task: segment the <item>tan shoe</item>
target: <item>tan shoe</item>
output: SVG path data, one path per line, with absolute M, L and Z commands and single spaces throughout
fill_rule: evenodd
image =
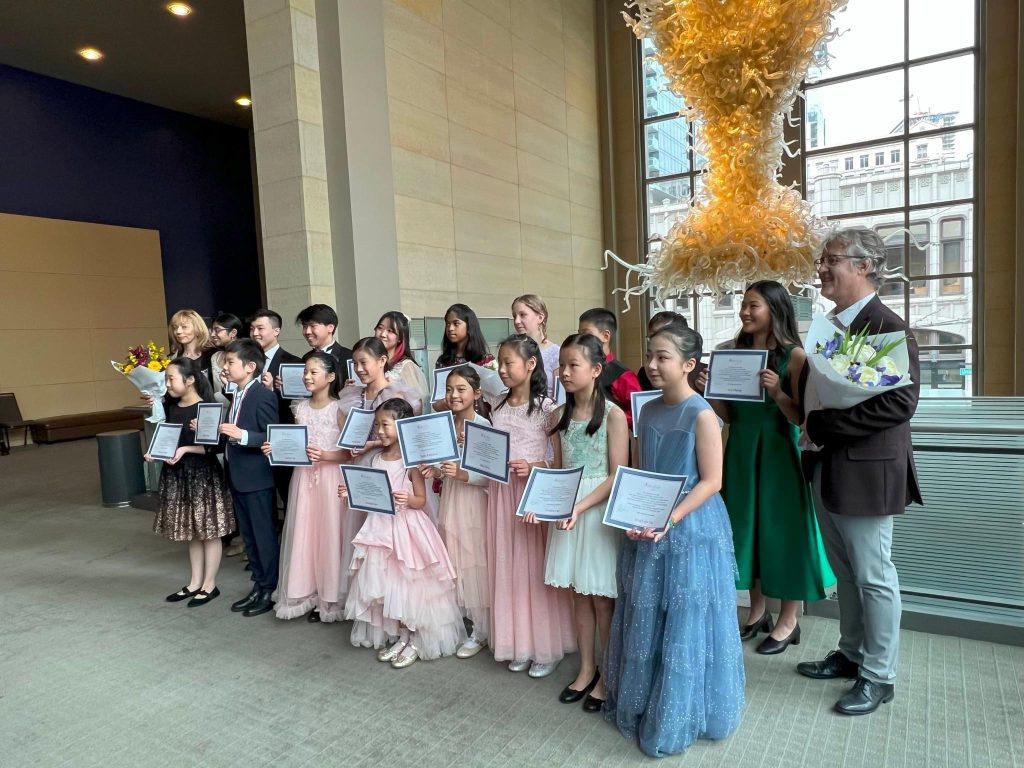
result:
M 418 654 L 414 646 L 408 645 L 397 656 L 391 663 L 391 666 L 396 669 L 402 669 L 410 666 L 418 660 Z
M 459 646 L 456 652 L 457 659 L 466 659 L 471 658 L 477 654 L 487 646 L 486 640 L 479 641 L 471 636 L 466 642 Z
M 244 542 L 235 542 L 224 549 L 224 557 L 232 557 L 240 555 L 244 552 Z
M 381 649 L 376 656 L 379 662 L 393 662 L 405 648 L 406 642 L 398 641 L 390 647 Z

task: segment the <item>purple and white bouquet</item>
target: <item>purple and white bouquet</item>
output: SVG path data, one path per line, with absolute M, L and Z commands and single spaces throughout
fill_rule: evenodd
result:
M 823 315 L 815 317 L 808 332 L 805 347 L 810 367 L 811 377 L 823 408 L 847 408 L 883 392 L 912 384 L 909 374 L 909 355 L 904 332 L 870 334 L 866 328 L 855 334 L 839 329 Z

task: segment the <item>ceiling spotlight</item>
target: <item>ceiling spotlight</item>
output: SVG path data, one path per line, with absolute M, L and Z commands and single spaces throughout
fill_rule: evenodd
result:
M 186 17 L 192 13 L 192 7 L 185 3 L 179 2 L 173 2 L 166 5 L 166 10 L 175 16 Z
M 235 99 L 236 104 L 242 107 L 249 107 L 253 104 L 251 98 L 244 96 L 242 96 Z
M 101 51 L 93 47 L 85 47 L 77 51 L 78 55 L 89 61 L 99 61 L 105 56 Z

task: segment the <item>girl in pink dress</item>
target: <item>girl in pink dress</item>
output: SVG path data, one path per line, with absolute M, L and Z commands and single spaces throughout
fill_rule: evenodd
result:
M 487 477 L 460 468 L 459 462 L 449 461 L 439 467 L 423 466 L 420 472 L 427 478 L 442 480 L 438 526 L 456 572 L 457 601 L 465 616 L 471 620 L 473 627 L 471 637 L 460 646 L 456 654 L 458 658 L 470 658 L 487 646 L 490 618 L 490 602 L 486 547 Z M 464 365 L 451 370 L 446 381 L 446 404 L 453 414 L 457 434 L 462 438 L 467 420 L 490 426 L 490 421 L 476 411 L 481 397 L 480 376 L 470 365 Z
M 455 572 L 440 535 L 423 510 L 425 489 L 423 477 L 418 469 L 405 469 L 397 439 L 396 421 L 413 416 L 412 408 L 403 400 L 395 398 L 382 403 L 376 410 L 374 426 L 380 447 L 368 453 L 362 464 L 387 471 L 393 492 L 396 514 L 370 513 L 353 541 L 350 588 L 345 606 L 345 618 L 353 621 L 351 640 L 353 645 L 379 648 L 378 659 L 397 668 L 410 667 L 418 658 L 431 659 L 453 654 L 466 637 L 465 627 L 456 599 Z M 348 497 L 343 483 L 338 490 L 340 497 Z
M 507 485 L 494 480 L 489 481 L 487 512 L 487 551 L 492 613 L 490 643 L 497 661 L 509 661 L 509 670 L 517 672 L 529 669 L 530 677 L 541 678 L 550 675 L 565 654 L 576 650 L 569 591 L 548 587 L 544 582 L 547 526 L 526 523 L 515 514 L 532 466 L 559 467 L 561 458 L 558 434 L 552 435 L 554 403 L 547 395 L 547 384 L 540 351 L 536 342 L 524 333 L 506 338 L 499 348 L 499 375 L 510 391 L 494 402 L 491 419 L 494 426 L 510 433 L 510 479 Z
M 339 575 L 341 568 L 341 514 L 335 488 L 338 465 L 345 453 L 336 447 L 343 418 L 338 397 L 339 378 L 334 358 L 324 352 L 313 352 L 306 361 L 303 382 L 311 394 L 310 398 L 291 402 L 296 423 L 306 425 L 308 441 L 307 455 L 314 464 L 310 467 L 295 467 L 291 477 L 288 503 L 282 539 L 279 583 L 274 595 L 276 617 L 291 620 L 306 613 L 309 622 L 334 622 L 342 619 L 344 595 L 339 595 Z M 263 443 L 263 454 L 270 455 L 270 443 Z

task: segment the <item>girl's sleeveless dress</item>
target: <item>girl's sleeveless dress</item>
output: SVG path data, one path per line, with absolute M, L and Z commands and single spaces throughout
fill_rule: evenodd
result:
M 744 705 L 744 666 L 738 627 L 734 582 L 736 570 L 729 519 L 722 499 L 717 493 L 673 527 L 659 543 L 623 539 L 618 568 L 619 589 L 604 670 L 608 696 L 604 707 L 605 715 L 627 738 L 638 739 L 641 750 L 654 758 L 679 753 L 699 738 L 724 739 L 738 727 Z M 699 413 L 712 407 L 700 396 L 692 395 L 681 403 L 667 404 L 662 396 L 648 403 L 641 412 L 638 427 L 641 469 L 688 476 L 687 489 L 694 487 L 699 478 L 695 449 L 695 422 Z
M 487 560 L 492 611 L 489 641 L 496 661 L 531 661 L 543 664 L 557 663 L 565 654 L 577 650 L 570 595 L 566 591 L 547 586 L 544 582 L 547 524 L 526 524 L 515 514 L 527 480 L 511 475 L 507 486 L 491 479 L 488 484 L 487 523 Z M 555 403 L 546 399 L 541 407 L 535 407 L 532 414 L 528 414 L 528 405 L 496 407 L 492 412 L 491 419 L 494 426 L 510 433 L 511 459 L 521 458 L 531 462 L 543 461 L 549 454 L 548 432 Z
M 474 632 L 480 629 L 479 637 L 486 636 L 490 622 L 490 600 L 487 561 L 486 532 L 487 502 L 487 478 L 469 471 L 469 482 L 463 482 L 450 478 L 445 478 L 442 485 L 438 526 L 456 574 L 457 601 L 464 614 L 474 623 Z M 490 421 L 476 413 L 473 422 L 490 425 Z
M 289 500 L 282 537 L 280 580 L 274 596 L 276 616 L 281 619 L 293 619 L 317 608 L 322 622 L 340 621 L 343 617 L 344 595 L 339 593 L 342 558 L 342 506 L 337 492 L 339 471 L 336 463 L 317 462 L 312 467 L 294 467 L 290 481 Z M 334 451 L 340 432 L 339 426 L 340 402 L 332 399 L 323 409 L 313 409 L 309 400 L 297 400 L 294 409 L 296 423 L 307 426 L 309 445 Z
M 350 639 L 355 646 L 368 641 L 378 648 L 399 637 L 403 626 L 413 633 L 412 642 L 421 659 L 431 659 L 453 654 L 467 637 L 462 616 L 456 601 L 455 573 L 440 535 L 423 510 L 396 503 L 396 514 L 370 513 L 353 541 L 350 590 L 345 605 L 345 618 L 354 621 Z M 366 466 L 387 470 L 393 491 L 412 491 L 412 484 L 400 459 L 389 461 L 382 458 L 379 450 L 369 453 Z
M 553 587 L 572 588 L 579 594 L 603 596 L 613 598 L 617 597 L 616 563 L 623 532 L 603 524 L 605 502 L 587 509 L 579 518 L 571 531 L 559 530 L 555 524 L 549 524 L 545 574 L 545 583 Z M 589 494 L 608 478 L 609 473 L 607 443 L 607 412 L 600 427 L 591 437 L 586 434 L 587 421 L 571 421 L 561 438 L 563 468 L 585 467 L 577 497 L 577 502 Z M 614 404 L 608 403 L 608 409 L 617 408 Z

